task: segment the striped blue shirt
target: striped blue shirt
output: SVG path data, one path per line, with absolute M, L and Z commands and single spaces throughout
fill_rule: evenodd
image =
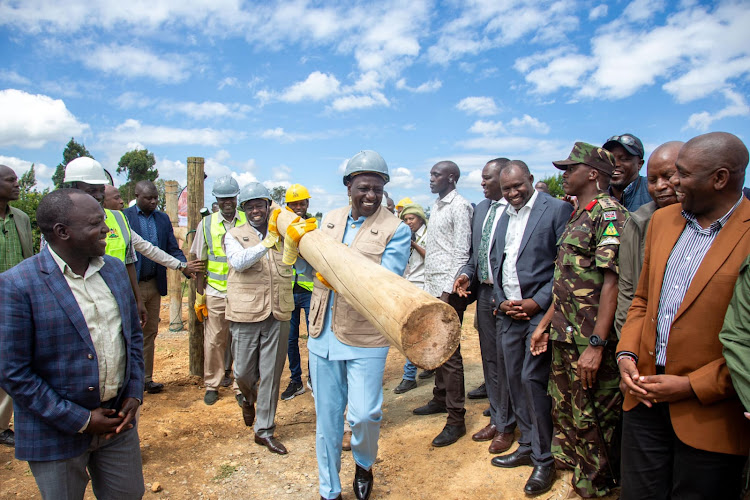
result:
M 687 221 L 685 228 L 673 248 L 667 263 L 659 301 L 656 343 L 655 347 L 656 365 L 662 367 L 666 366 L 668 340 L 673 320 L 696 273 L 703 259 L 720 231 L 742 200 L 742 196 L 733 207 L 722 217 L 714 222 L 706 229 L 702 228 L 693 214 L 683 210 L 682 215 Z

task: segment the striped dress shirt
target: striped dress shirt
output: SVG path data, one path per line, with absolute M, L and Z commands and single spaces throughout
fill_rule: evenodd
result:
M 703 259 L 720 231 L 742 200 L 742 196 L 723 217 L 713 222 L 708 228 L 703 229 L 698 223 L 696 218 L 693 214 L 683 210 L 682 215 L 688 222 L 674 247 L 667 262 L 659 301 L 656 343 L 655 347 L 656 365 L 662 367 L 666 366 L 668 340 L 672 323 L 690 285 Z

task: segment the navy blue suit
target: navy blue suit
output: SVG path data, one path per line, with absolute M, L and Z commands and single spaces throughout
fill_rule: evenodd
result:
M 171 222 L 166 214 L 158 210 L 153 212 L 157 229 L 158 247 L 165 252 L 183 262 L 187 261 L 175 238 Z M 136 205 L 123 210 L 132 229 L 146 240 L 145 231 L 142 230 Z M 158 290 L 161 296 L 167 296 L 167 282 L 166 269 L 163 265 L 156 264 L 156 277 Z M 139 281 L 141 277 L 140 273 L 144 261 L 150 260 L 139 254 L 139 259 L 136 263 L 136 269 Z
M 97 355 L 81 310 L 62 273 L 46 247 L 39 253 L 0 275 L 0 333 L 0 382 L 13 399 L 15 414 L 16 459 L 32 461 L 47 461 L 71 458 L 84 454 L 92 440 L 92 435 L 77 433 L 86 423 L 92 410 L 101 406 Z M 115 407 L 119 408 L 123 400 L 130 397 L 142 400 L 144 383 L 144 363 L 142 353 L 142 333 L 136 304 L 125 267 L 119 259 L 104 256 L 105 263 L 99 272 L 115 298 L 120 310 L 126 354 L 126 369 L 122 387 L 116 398 Z

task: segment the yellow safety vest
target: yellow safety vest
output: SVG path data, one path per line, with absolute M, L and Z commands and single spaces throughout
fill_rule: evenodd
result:
M 126 252 L 131 240 L 131 230 L 126 217 L 119 211 L 112 211 L 104 208 L 106 216 L 105 222 L 109 229 L 109 233 L 106 239 L 106 254 L 119 259 L 125 263 Z
M 221 213 L 217 212 L 212 214 L 203 220 L 203 229 L 204 237 L 208 250 L 207 279 L 207 283 L 215 289 L 221 292 L 226 292 L 227 288 L 227 280 L 229 268 L 225 252 L 222 246 L 223 238 L 226 230 L 222 221 L 226 220 Z M 241 226 L 247 222 L 246 216 L 244 212 L 238 211 L 237 216 L 238 221 L 234 227 Z

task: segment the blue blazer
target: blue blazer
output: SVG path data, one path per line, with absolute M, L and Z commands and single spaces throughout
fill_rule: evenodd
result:
M 165 213 L 157 210 L 154 214 L 157 229 L 158 247 L 162 250 L 183 262 L 187 261 L 175 238 L 171 222 Z M 124 210 L 123 212 L 126 216 L 131 227 L 138 234 L 145 239 L 145 232 L 141 227 L 140 221 L 138 215 L 137 207 L 135 205 Z M 156 272 L 157 286 L 161 296 L 167 296 L 167 282 L 166 269 L 163 265 L 156 264 Z M 138 260 L 136 263 L 136 269 L 139 280 L 143 261 L 150 260 L 138 253 Z
M 542 309 L 533 320 L 539 321 L 552 303 L 552 283 L 559 239 L 563 232 L 573 210 L 573 205 L 540 192 L 532 208 L 520 245 L 516 268 L 523 298 L 532 298 Z M 499 305 L 506 298 L 502 288 L 502 268 L 505 258 L 505 238 L 510 216 L 504 211 L 498 223 L 495 234 L 494 257 L 491 261 L 493 266 L 495 304 Z
M 92 410 L 100 406 L 99 377 L 97 356 L 83 315 L 62 273 L 46 247 L 39 253 L 0 275 L 0 384 L 13 399 L 15 412 L 16 458 L 20 460 L 47 461 L 70 458 L 84 454 L 93 436 L 77 433 L 86 423 Z M 116 299 L 119 307 L 127 357 L 124 381 L 116 401 L 118 409 L 122 399 L 133 397 L 142 400 L 144 383 L 143 337 L 137 309 L 125 266 L 116 258 L 104 256 L 105 263 L 99 272 Z

